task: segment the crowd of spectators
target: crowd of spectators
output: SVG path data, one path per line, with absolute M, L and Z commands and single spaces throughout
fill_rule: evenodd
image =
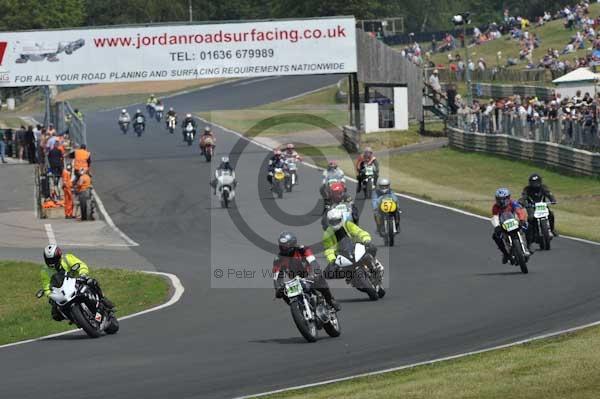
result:
M 456 115 L 455 122 L 460 129 L 492 134 L 508 134 L 543 141 L 548 141 L 596 150 L 600 147 L 600 137 L 598 128 L 600 107 L 600 93 L 595 95 L 578 91 L 574 97 L 564 97 L 558 92 L 551 99 L 542 100 L 535 97 L 522 97 L 518 95 L 481 102 L 476 99 L 470 107 L 460 95 L 456 96 L 453 104 L 449 104 L 450 113 Z
M 448 52 L 448 69 L 453 72 L 462 73 L 466 68 L 483 71 L 487 69 L 493 64 L 495 68 L 522 65 L 529 69 L 544 68 L 551 70 L 555 78 L 580 67 L 590 66 L 595 62 L 600 63 L 600 36 L 597 32 L 600 28 L 600 17 L 594 18 L 589 17 L 589 4 L 588 0 L 584 0 L 572 6 L 567 6 L 553 14 L 548 11 L 535 18 L 533 23 L 527 18 L 520 16 L 513 16 L 508 9 L 504 11 L 503 19 L 500 23 L 492 22 L 486 25 L 473 27 L 472 35 L 467 40 L 467 45 L 474 46 L 502 38 L 516 42 L 519 49 L 517 57 L 506 57 L 505 61 L 501 52 L 496 55 L 496 60 L 486 60 L 480 57 L 472 60 L 464 60 L 457 50 L 465 46 L 463 32 L 458 32 L 456 37 L 449 31 L 439 43 L 433 36 L 430 49 L 425 50 L 417 43 L 413 43 L 400 50 L 403 55 L 417 65 L 432 68 L 437 67 L 431 60 L 432 53 Z M 551 21 L 562 19 L 565 29 L 573 30 L 573 34 L 563 48 L 547 48 L 542 58 L 534 60 L 533 51 L 543 45 L 541 38 L 534 32 L 530 32 L 530 28 L 542 26 Z M 567 55 L 582 49 L 592 49 L 589 53 L 584 56 L 567 59 Z

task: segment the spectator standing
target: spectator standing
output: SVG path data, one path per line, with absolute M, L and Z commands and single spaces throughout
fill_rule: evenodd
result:
M 5 164 L 7 161 L 5 159 L 6 145 L 5 136 L 5 132 L 3 131 L 1 131 L 0 136 L 0 158 L 1 162 Z
M 22 126 L 16 132 L 15 137 L 16 135 L 15 140 L 17 152 L 16 156 L 19 160 L 23 160 L 23 158 L 25 150 L 25 128 L 26 127 Z
M 52 187 L 55 195 L 58 196 L 58 189 L 64 166 L 64 159 L 62 151 L 59 148 L 59 144 L 55 143 L 52 149 L 48 153 L 47 157 L 48 157 L 49 172 L 53 181 Z
M 6 147 L 5 148 L 6 154 L 10 157 L 15 157 L 16 153 L 16 151 L 14 143 L 14 137 L 15 135 L 13 129 L 9 128 L 4 131 L 4 138 Z
M 429 83 L 431 88 L 435 93 L 437 99 L 440 94 L 441 94 L 442 90 L 441 85 L 439 81 L 438 73 L 439 73 L 437 69 L 434 69 L 432 74 L 429 78 Z
M 29 163 L 31 164 L 36 163 L 35 139 L 34 131 L 32 126 L 28 126 L 27 130 L 25 133 L 25 145 L 27 149 L 27 154 Z

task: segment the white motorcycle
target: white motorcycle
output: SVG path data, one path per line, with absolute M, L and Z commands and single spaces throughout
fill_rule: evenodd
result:
M 185 126 L 184 131 L 184 135 L 186 143 L 187 141 L 188 146 L 191 146 L 193 142 L 195 135 L 195 131 L 194 126 L 190 123 L 189 123 Z
M 235 196 L 235 189 L 234 185 L 235 179 L 235 174 L 225 170 L 220 172 L 222 173 L 217 177 L 217 184 L 216 191 L 221 203 L 221 208 L 228 208 L 230 203 L 234 200 Z
M 127 118 L 120 117 L 118 122 L 120 127 L 123 134 L 125 134 L 127 133 L 130 122 L 130 120 L 131 119 Z
M 534 204 L 533 211 L 535 222 L 529 227 L 533 229 L 533 241 L 539 244 L 541 250 L 551 250 L 551 241 L 553 237 L 550 227 L 549 217 L 550 213 L 548 205 L 546 202 L 539 202 Z
M 296 157 L 290 157 L 285 160 L 286 166 L 286 170 L 285 187 L 287 192 L 291 192 L 293 187 L 297 184 L 297 161 Z
M 338 271 L 345 279 L 347 283 L 358 290 L 367 294 L 371 300 L 375 301 L 384 297 L 386 292 L 382 286 L 384 268 L 376 258 L 366 251 L 365 245 L 358 243 L 354 243 L 350 238 L 346 237 L 338 243 L 338 254 L 335 261 Z
M 167 125 L 169 133 L 174 134 L 174 131 L 176 127 L 177 122 L 176 121 L 176 117 L 172 115 L 170 115 L 168 116 Z
M 51 293 L 49 295 L 50 301 L 56 304 L 58 310 L 65 319 L 69 320 L 85 331 L 90 338 L 99 338 L 103 333 L 110 334 L 115 334 L 119 329 L 119 324 L 113 310 L 109 309 L 102 305 L 98 294 L 89 286 L 85 283 L 84 279 L 77 278 L 73 275 L 79 268 L 79 264 L 75 264 L 69 273 L 58 272 L 53 276 L 52 281 Z M 44 296 L 44 290 L 39 290 L 36 294 L 37 299 Z
M 155 110 L 155 114 L 154 115 L 156 119 L 157 122 L 161 122 L 163 115 L 164 110 L 164 106 L 162 104 L 160 105 L 155 105 L 154 110 Z
M 144 117 L 140 115 L 141 116 L 137 116 L 134 125 L 134 130 L 139 138 L 140 137 L 141 137 L 145 129 L 145 119 Z

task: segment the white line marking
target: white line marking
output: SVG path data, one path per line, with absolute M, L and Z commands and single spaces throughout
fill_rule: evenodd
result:
M 521 345 L 543 339 L 555 337 L 561 335 L 575 332 L 584 329 L 600 325 L 600 321 L 595 322 L 555 332 L 544 334 L 510 343 L 487 348 L 449 356 L 426 361 L 386 369 L 372 372 L 363 373 L 345 377 L 291 387 L 271 391 L 257 394 L 238 397 L 234 399 L 247 399 L 282 393 L 290 391 L 316 387 L 349 380 L 366 377 L 379 375 L 412 368 L 425 365 L 429 365 L 474 355 Z
M 55 245 L 57 244 L 54 232 L 52 228 L 51 224 L 46 224 L 44 225 L 48 240 L 49 244 Z
M 281 77 L 282 76 L 269 76 L 271 77 L 266 77 L 258 79 L 248 80 L 244 80 L 238 83 L 233 84 L 230 86 L 235 87 L 249 85 L 255 83 L 271 80 L 277 79 Z
M 176 275 L 169 273 L 150 271 L 140 271 L 143 273 L 158 275 L 168 278 L 174 289 L 174 293 L 168 301 L 163 304 L 142 311 L 118 318 L 119 321 L 121 321 L 163 309 L 173 305 L 179 301 L 185 290 L 185 289 L 180 280 Z M 65 335 L 80 331 L 80 328 L 41 337 L 16 342 L 2 345 L 0 345 L 0 349 L 11 347 L 24 344 L 41 341 L 47 339 Z
M 133 240 L 124 233 L 117 227 L 112 219 L 106 210 L 99 196 L 95 190 L 92 190 L 92 194 L 94 197 L 100 211 L 103 215 L 107 224 L 116 232 L 121 236 L 121 238 L 127 242 L 129 246 L 139 246 L 139 244 Z

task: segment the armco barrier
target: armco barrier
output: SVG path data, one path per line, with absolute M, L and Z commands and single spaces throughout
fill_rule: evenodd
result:
M 449 146 L 455 148 L 470 151 L 485 152 L 522 160 L 532 161 L 544 165 L 558 168 L 583 175 L 600 176 L 600 153 L 594 153 L 554 143 L 536 141 L 499 134 L 488 134 L 467 132 L 449 126 L 448 130 Z

